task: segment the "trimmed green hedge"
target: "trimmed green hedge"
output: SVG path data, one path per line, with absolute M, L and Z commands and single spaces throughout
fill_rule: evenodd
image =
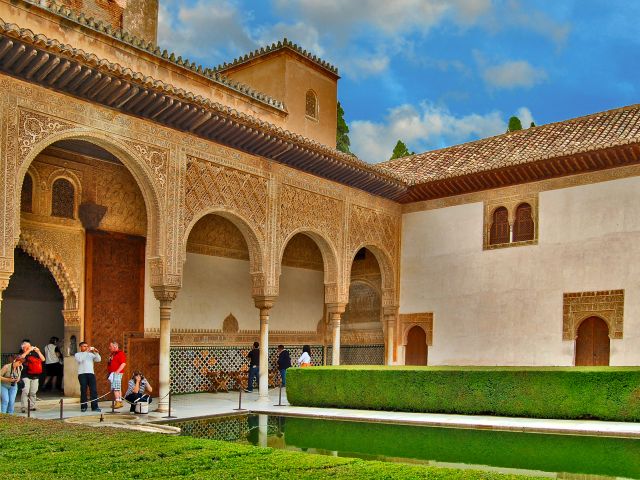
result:
M 617 421 L 640 421 L 640 367 L 403 367 L 341 366 L 289 369 L 287 376 L 287 398 L 290 403 L 297 406 L 346 408 L 397 411 L 569 419 L 593 419 Z

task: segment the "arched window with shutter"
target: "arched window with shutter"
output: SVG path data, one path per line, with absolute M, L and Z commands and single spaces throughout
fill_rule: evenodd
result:
M 30 174 L 26 173 L 22 186 L 21 193 L 21 212 L 33 213 L 33 180 Z
M 532 215 L 532 208 L 530 204 L 526 203 L 522 203 L 517 208 L 515 214 L 515 218 L 513 230 L 513 241 L 516 242 L 532 240 L 534 239 L 534 221 Z
M 306 116 L 314 119 L 318 119 L 318 103 L 316 94 L 312 90 L 308 90 L 306 94 L 305 106 L 305 110 Z
M 51 212 L 52 216 L 67 218 L 74 218 L 75 196 L 75 190 L 73 185 L 68 179 L 60 178 L 55 180 L 52 186 L 52 204 Z
M 490 236 L 489 245 L 495 245 L 509 243 L 510 239 L 510 235 L 508 217 L 508 210 L 504 207 L 499 207 L 493 212 L 492 223 L 490 229 Z

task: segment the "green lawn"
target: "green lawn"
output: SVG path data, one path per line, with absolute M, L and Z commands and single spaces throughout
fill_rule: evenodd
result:
M 85 479 L 166 478 L 181 477 L 215 479 L 291 479 L 342 478 L 352 480 L 363 479 L 458 479 L 473 480 L 480 479 L 499 480 L 528 478 L 483 472 L 372 462 L 355 459 L 322 456 L 260 448 L 210 440 L 126 431 L 118 429 L 97 428 L 52 421 L 37 420 L 14 416 L 0 415 L 0 476 L 2 480 L 18 478 L 57 479 L 81 478 Z

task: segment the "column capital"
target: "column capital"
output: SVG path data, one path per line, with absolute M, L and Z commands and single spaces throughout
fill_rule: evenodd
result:
M 162 302 L 171 302 L 175 300 L 179 291 L 179 287 L 162 285 L 163 286 L 156 286 L 152 287 L 153 289 L 154 295 L 156 299 Z
M 255 307 L 261 310 L 270 310 L 273 306 L 278 296 L 264 295 L 255 295 L 253 296 Z
M 326 304 L 327 312 L 332 315 L 335 314 L 340 314 L 340 315 L 344 313 L 346 309 L 346 303 L 328 303 Z
M 396 317 L 398 313 L 399 309 L 399 306 L 393 305 L 387 305 L 382 308 L 384 317 Z

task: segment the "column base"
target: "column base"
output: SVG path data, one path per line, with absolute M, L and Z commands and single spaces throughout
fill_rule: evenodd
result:
M 167 413 L 169 412 L 169 408 L 168 403 L 159 403 L 157 407 L 154 411 L 160 413 Z

